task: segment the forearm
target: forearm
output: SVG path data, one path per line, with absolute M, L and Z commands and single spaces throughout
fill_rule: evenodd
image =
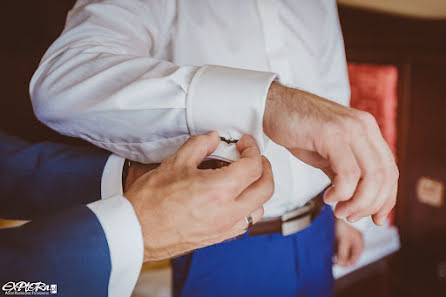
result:
M 0 134 L 0 151 L 1 155 L 0 162 L 0 199 L 1 203 L 0 214 L 1 218 L 22 219 L 29 219 L 53 213 L 58 210 L 80 204 L 86 204 L 101 198 L 101 184 L 103 172 L 109 154 L 90 146 L 86 147 L 74 147 L 62 144 L 44 142 L 35 144 L 28 143 L 18 138 Z
M 145 163 L 158 163 L 175 152 L 190 136 L 216 130 L 226 139 L 238 139 L 244 134 L 253 135 L 263 149 L 262 119 L 267 90 L 275 74 L 216 66 L 180 66 L 159 58 L 165 49 L 159 46 L 169 34 L 173 20 L 168 9 L 160 9 L 167 15 L 159 20 L 148 20 L 143 14 L 158 4 L 127 2 L 116 5 L 112 1 L 88 2 L 85 6 L 77 8 L 71 13 L 63 34 L 48 51 L 31 82 L 31 96 L 37 117 L 47 125 L 63 134 L 82 138 L 128 159 Z M 213 157 L 229 160 L 238 159 L 235 148 L 222 143 Z M 122 22 L 114 22 L 117 17 Z
M 33 106 L 37 117 L 50 127 L 65 135 L 80 137 L 96 145 L 133 160 L 148 163 L 161 162 L 159 155 L 168 155 L 176 150 L 189 136 L 185 115 L 186 93 L 193 76 L 199 67 L 181 67 L 153 56 L 157 54 L 154 42 L 161 43 L 172 20 L 167 10 L 166 16 L 156 20 L 143 17 L 152 9 L 156 9 L 141 1 L 83 1 L 79 1 L 76 7 L 70 12 L 64 32 L 54 43 L 45 55 L 31 82 L 30 89 Z M 150 155 L 142 153 L 151 151 Z
M 40 120 L 51 128 L 65 135 L 82 138 L 98 146 L 130 159 L 147 163 L 160 162 L 166 156 L 174 152 L 189 136 L 186 120 L 186 91 L 197 67 L 180 67 L 167 62 L 147 57 L 133 56 L 114 52 L 110 53 L 105 42 L 101 47 L 91 43 L 83 46 L 72 48 L 62 48 L 63 54 L 49 57 L 46 63 L 42 64 L 36 73 L 31 84 L 31 96 L 35 113 Z M 152 152 L 151 156 L 139 152 Z

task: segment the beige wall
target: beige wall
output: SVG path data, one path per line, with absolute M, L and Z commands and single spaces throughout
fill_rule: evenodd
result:
M 385 11 L 385 12 L 401 14 L 414 17 L 428 18 L 441 19 L 446 19 L 446 0 L 338 0 L 338 3 L 381 11 Z

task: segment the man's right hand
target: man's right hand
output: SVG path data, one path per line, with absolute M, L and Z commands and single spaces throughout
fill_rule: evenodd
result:
M 376 224 L 382 225 L 389 213 L 395 205 L 399 172 L 392 152 L 383 138 L 374 117 L 368 113 L 341 105 L 307 92 L 286 87 L 274 82 L 269 89 L 263 121 L 264 132 L 275 142 L 285 147 L 297 158 L 306 163 L 322 170 L 331 180 L 334 185 L 325 192 L 324 199 L 327 203 L 339 202 L 335 210 L 335 215 L 340 218 L 344 217 L 351 221 L 355 221 L 363 217 L 371 215 Z
M 159 167 L 147 173 L 137 180 L 123 195 L 131 202 L 141 224 L 144 241 L 144 261 L 162 260 L 183 254 L 192 250 L 221 242 L 239 235 L 245 232 L 248 226 L 245 218 L 251 215 L 254 223 L 260 220 L 263 216 L 263 205 L 272 195 L 274 191 L 273 177 L 269 161 L 261 155 L 254 138 L 244 135 L 237 144 L 237 148 L 241 156 L 239 160 L 227 166 L 216 169 L 198 169 L 199 164 L 216 149 L 220 139 L 216 132 L 212 132 L 206 135 L 193 136 L 180 148 L 176 154 L 163 161 Z

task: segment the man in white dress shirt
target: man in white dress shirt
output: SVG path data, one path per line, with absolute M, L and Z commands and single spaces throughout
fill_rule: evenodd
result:
M 235 144 L 242 134 L 250 134 L 256 139 L 261 151 L 271 162 L 275 181 L 275 194 L 264 206 L 265 222 L 253 226 L 243 238 L 197 251 L 174 262 L 175 295 L 182 296 L 294 296 L 298 294 L 316 296 L 329 295 L 332 287 L 331 260 L 333 241 L 333 220 L 331 208 L 323 206 L 316 197 L 331 183 L 324 195 L 325 203 L 336 203 L 335 216 L 353 221 L 371 215 L 376 224 L 382 224 L 395 203 L 398 173 L 392 153 L 386 144 L 373 117 L 366 113 L 346 107 L 349 101 L 349 89 L 343 43 L 335 0 L 229 1 L 207 0 L 185 1 L 79 0 L 68 16 L 65 30 L 46 53 L 31 82 L 30 91 L 36 116 L 44 123 L 63 134 L 82 138 L 129 159 L 145 163 L 157 163 L 176 151 L 190 136 L 216 130 L 223 139 L 210 157 L 226 161 L 238 160 Z

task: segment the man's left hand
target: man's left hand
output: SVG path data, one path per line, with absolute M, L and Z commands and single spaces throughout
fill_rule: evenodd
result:
M 335 263 L 339 265 L 344 267 L 348 267 L 356 264 L 363 250 L 364 246 L 364 241 L 361 232 L 352 226 L 340 219 L 336 219 L 335 224 L 336 250 L 336 259 Z

